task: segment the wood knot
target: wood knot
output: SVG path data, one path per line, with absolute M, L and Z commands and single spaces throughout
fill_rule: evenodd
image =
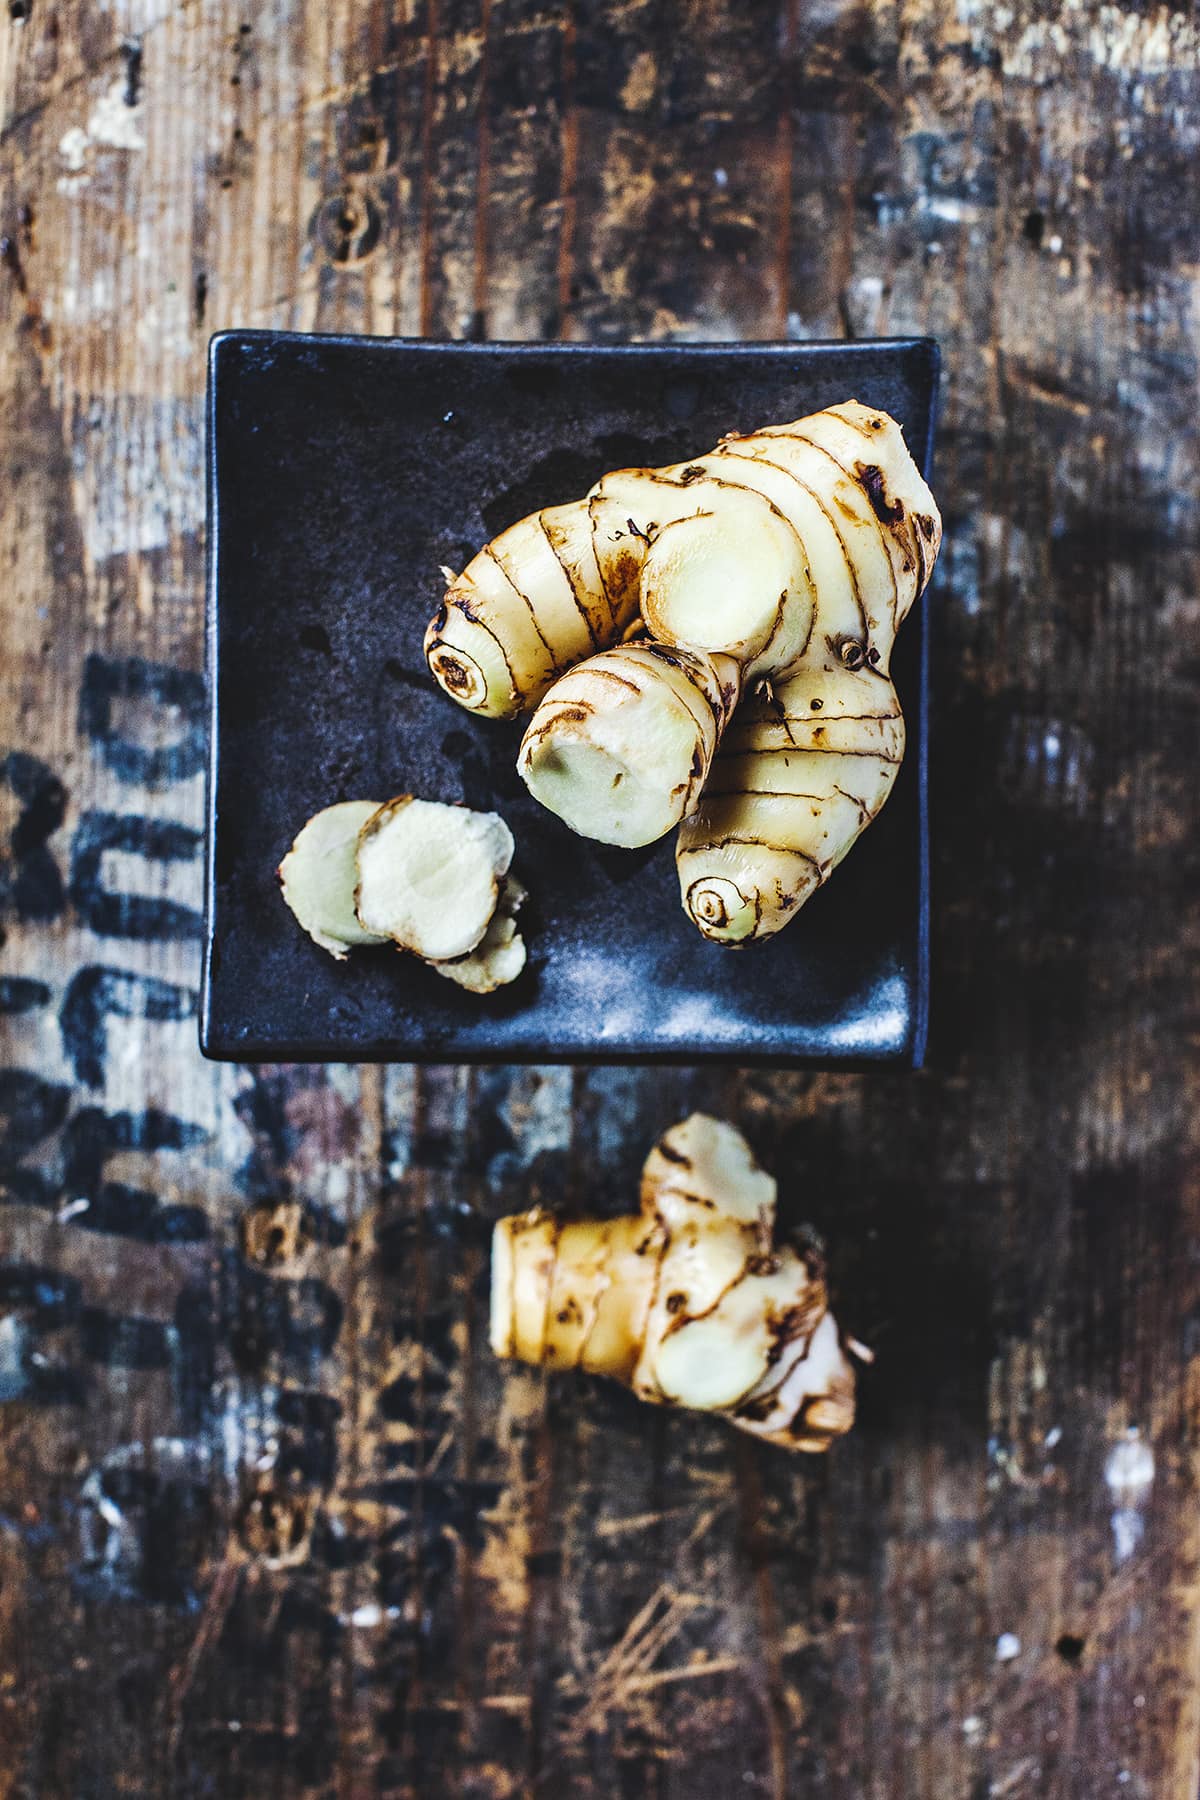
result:
M 311 1225 L 303 1206 L 297 1201 L 263 1201 L 249 1209 L 241 1218 L 240 1235 L 242 1252 L 247 1261 L 262 1267 L 277 1268 L 284 1264 L 297 1262 L 304 1256 L 312 1241 Z
M 378 204 L 368 193 L 348 188 L 326 200 L 317 211 L 315 223 L 315 236 L 329 259 L 337 265 L 344 266 L 360 263 L 372 254 L 379 244 L 382 230 L 382 217 Z
M 237 1535 L 242 1548 L 252 1557 L 272 1567 L 293 1566 L 306 1560 L 315 1514 L 315 1499 L 310 1495 L 263 1487 L 251 1495 L 237 1521 Z

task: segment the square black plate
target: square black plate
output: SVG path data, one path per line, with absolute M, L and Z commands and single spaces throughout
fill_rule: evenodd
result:
M 575 836 L 531 799 L 513 769 L 521 727 L 476 720 L 453 706 L 426 674 L 422 632 L 444 589 L 438 566 L 461 567 L 484 541 L 530 510 L 576 497 L 611 467 L 671 462 L 709 449 L 724 432 L 789 420 L 852 396 L 897 416 L 919 461 L 930 457 L 939 352 L 931 340 L 767 346 L 577 346 L 440 344 L 235 331 L 213 339 L 209 375 L 209 673 L 212 705 L 207 897 L 201 1045 L 208 1056 L 240 1060 L 548 1061 L 715 1060 L 826 1064 L 919 1063 L 924 1049 L 928 994 L 927 599 L 901 630 L 893 666 L 908 726 L 909 750 L 890 802 L 832 880 L 778 938 L 738 951 L 705 943 L 680 910 L 671 839 L 639 852 L 610 850 Z M 516 869 L 533 894 L 522 919 L 531 962 L 517 984 L 488 999 L 467 995 L 413 959 L 385 950 L 358 951 L 339 965 L 309 941 L 282 904 L 274 871 L 301 824 L 332 801 L 409 792 L 501 811 L 517 837 Z

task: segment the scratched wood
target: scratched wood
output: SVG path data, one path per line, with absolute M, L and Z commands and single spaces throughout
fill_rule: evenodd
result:
M 1200 1195 L 1197 1180 L 1197 704 L 1200 25 L 1184 8 L 1028 0 L 772 0 L 396 0 L 8 0 L 0 13 L 0 754 L 6 851 L 0 864 L 0 1792 L 7 1796 L 821 1796 L 823 1800 L 1195 1800 L 1200 1774 Z M 446 336 L 741 339 L 934 332 L 946 356 L 938 480 L 948 531 L 935 603 L 935 1007 L 931 1066 L 920 1075 L 211 1068 L 194 1049 L 202 810 L 202 390 L 207 335 L 231 324 Z M 489 1221 L 526 1201 L 622 1208 L 655 1132 L 697 1104 L 740 1121 L 781 1179 L 786 1207 L 827 1236 L 842 1317 L 878 1350 L 855 1435 L 825 1461 L 792 1460 L 697 1419 L 652 1414 L 617 1389 L 498 1368 L 485 1347 Z

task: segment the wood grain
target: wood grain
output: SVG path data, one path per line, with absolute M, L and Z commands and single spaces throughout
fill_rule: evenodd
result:
M 1194 1800 L 1200 1780 L 1200 1342 L 1196 856 L 1200 26 L 1183 7 L 1062 3 L 528 0 L 13 0 L 0 17 L 0 751 L 5 777 L 0 978 L 0 1794 L 9 1795 L 784 1796 L 845 1800 Z M 231 324 L 447 336 L 706 339 L 934 332 L 946 357 L 937 485 L 949 527 L 936 598 L 934 1042 L 922 1075 L 214 1068 L 194 1050 L 202 783 L 203 385 L 207 336 Z M 733 1443 L 717 1423 L 652 1415 L 620 1391 L 500 1368 L 485 1349 L 486 1245 L 491 1218 L 528 1200 L 624 1207 L 653 1134 L 696 1104 L 734 1116 L 829 1243 L 841 1314 L 878 1351 L 854 1437 L 820 1463 Z

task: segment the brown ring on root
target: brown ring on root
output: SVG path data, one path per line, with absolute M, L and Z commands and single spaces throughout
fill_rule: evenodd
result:
M 478 664 L 461 648 L 439 641 L 431 645 L 427 653 L 427 661 L 435 680 L 456 702 L 469 709 L 476 709 L 485 704 L 488 696 L 488 683 Z
M 718 940 L 737 914 L 752 904 L 731 878 L 717 876 L 705 876 L 697 879 L 687 891 L 686 908 L 690 916 L 705 936 Z

